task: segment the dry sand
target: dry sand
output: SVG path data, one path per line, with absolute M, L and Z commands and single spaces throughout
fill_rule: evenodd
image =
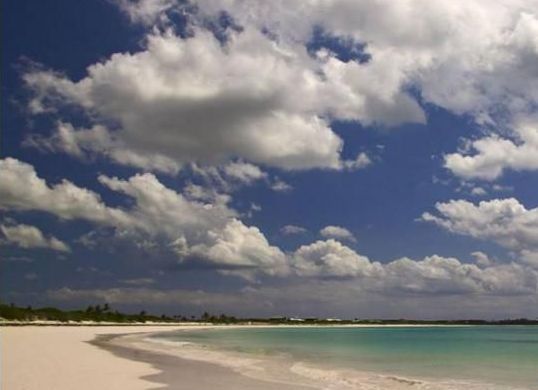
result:
M 150 364 L 122 358 L 88 343 L 98 335 L 159 331 L 165 327 L 142 326 L 138 327 L 106 326 L 101 327 L 91 326 L 26 326 L 22 327 L 0 327 L 1 371 L 1 390 L 87 390 L 104 389 L 133 390 L 154 389 L 160 386 L 140 378 L 160 372 Z

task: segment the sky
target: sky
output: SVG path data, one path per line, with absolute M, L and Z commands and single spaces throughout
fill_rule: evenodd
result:
M 2 44 L 0 196 L 0 298 L 21 305 L 75 308 L 106 302 L 121 310 L 190 315 L 206 311 L 242 316 L 308 316 L 351 318 L 495 319 L 538 316 L 538 2 L 533 0 L 354 0 L 219 1 L 131 0 L 2 1 Z

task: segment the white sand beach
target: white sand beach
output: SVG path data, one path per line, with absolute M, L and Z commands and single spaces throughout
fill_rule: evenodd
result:
M 1 389 L 8 390 L 71 390 L 119 389 L 142 390 L 156 388 L 156 384 L 140 378 L 159 372 L 149 364 L 118 357 L 109 352 L 88 343 L 100 334 L 119 334 L 156 331 L 174 328 L 157 326 L 23 326 L 19 327 L 0 327 L 1 359 Z

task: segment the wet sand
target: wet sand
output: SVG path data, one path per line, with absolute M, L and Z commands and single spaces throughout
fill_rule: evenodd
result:
M 170 355 L 127 346 L 111 342 L 116 336 L 101 336 L 90 343 L 111 352 L 118 357 L 149 364 L 159 372 L 142 377 L 146 381 L 162 384 L 154 389 L 165 390 L 212 390 L 217 389 L 228 390 L 245 390 L 249 389 L 264 390 L 304 390 L 312 388 L 298 385 L 289 385 L 253 379 L 236 372 L 229 368 L 210 363 L 185 359 Z

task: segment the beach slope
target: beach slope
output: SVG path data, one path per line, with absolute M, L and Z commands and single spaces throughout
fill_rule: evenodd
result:
M 172 331 L 172 327 L 134 326 L 26 326 L 22 327 L 0 327 L 1 373 L 1 388 L 5 390 L 93 390 L 97 389 L 122 390 L 144 390 L 162 387 L 157 383 L 142 379 L 160 372 L 150 364 L 122 358 L 88 343 L 100 334 L 120 334 L 157 331 L 168 329 Z

